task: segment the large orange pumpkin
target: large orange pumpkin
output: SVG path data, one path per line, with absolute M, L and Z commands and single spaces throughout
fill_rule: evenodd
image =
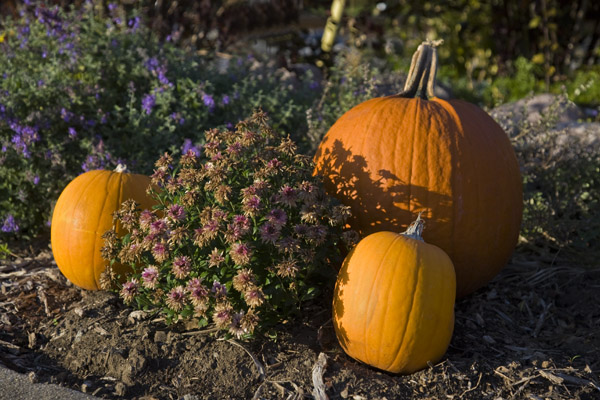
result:
M 68 184 L 61 194 L 54 208 L 51 227 L 51 242 L 54 258 L 60 270 L 67 279 L 79 287 L 90 290 L 100 289 L 99 282 L 100 274 L 105 270 L 107 263 L 101 256 L 101 249 L 104 244 L 101 236 L 113 226 L 113 213 L 119 209 L 122 202 L 128 199 L 132 199 L 139 203 L 141 208 L 151 208 L 154 202 L 145 192 L 151 182 L 149 177 L 143 175 L 103 170 L 93 170 L 80 175 Z M 127 271 L 127 267 L 119 264 L 112 267 L 116 272 L 121 274 Z M 117 225 L 117 235 L 123 234 L 123 230 Z
M 352 357 L 380 369 L 395 373 L 411 373 L 426 367 L 428 362 L 435 363 L 444 355 L 450 342 L 454 328 L 455 274 L 451 260 L 445 252 L 436 246 L 425 243 L 420 236 L 423 222 L 419 219 L 403 234 L 385 231 L 372 234 L 363 239 L 347 256 L 339 273 L 335 288 L 333 306 L 333 319 L 336 335 L 344 351 Z
M 383 230 L 402 231 L 420 211 L 429 220 L 424 240 L 442 248 L 451 258 L 456 269 L 457 283 L 457 296 L 461 297 L 486 284 L 504 267 L 516 247 L 522 215 L 522 185 L 518 162 L 506 133 L 488 114 L 475 105 L 459 100 L 446 101 L 433 96 L 437 57 L 435 44 L 428 42 L 421 45 L 415 54 L 404 91 L 397 95 L 372 99 L 357 105 L 339 118 L 324 137 L 315 156 L 315 173 L 321 176 L 327 192 L 352 208 L 351 227 L 364 235 Z

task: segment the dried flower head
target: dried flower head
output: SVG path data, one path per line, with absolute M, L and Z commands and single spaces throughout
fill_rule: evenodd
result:
M 184 306 L 186 301 L 185 290 L 183 286 L 179 285 L 171 289 L 167 295 L 165 302 L 168 307 L 174 311 L 178 311 L 182 310 Z

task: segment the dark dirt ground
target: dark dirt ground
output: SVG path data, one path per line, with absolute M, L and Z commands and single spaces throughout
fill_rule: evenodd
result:
M 519 253 L 496 279 L 484 288 L 457 303 L 455 332 L 450 347 L 441 362 L 409 376 L 397 376 L 376 370 L 350 359 L 337 344 L 330 319 L 329 304 L 311 304 L 304 311 L 305 319 L 280 325 L 276 338 L 259 338 L 251 342 L 227 341 L 211 332 L 180 324 L 168 328 L 160 317 L 126 308 L 113 293 L 83 291 L 69 284 L 59 272 L 48 249 L 0 261 L 0 363 L 9 368 L 28 375 L 32 382 L 53 382 L 107 399 L 292 399 L 313 398 L 315 383 L 322 379 L 328 399 L 586 399 L 600 399 L 600 269 L 592 270 Z M 313 370 L 321 353 L 325 355 L 327 363 L 324 369 Z

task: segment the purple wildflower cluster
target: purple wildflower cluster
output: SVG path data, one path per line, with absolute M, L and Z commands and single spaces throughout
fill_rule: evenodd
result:
M 167 153 L 156 162 L 151 192 L 161 206 L 152 210 L 138 210 L 133 202 L 124 202 L 114 220 L 130 232 L 125 238 L 118 238 L 114 230 L 105 234 L 104 258 L 131 265 L 134 272 L 121 285 L 110 267 L 102 276 L 106 288 L 114 284 L 125 302 L 150 305 L 165 310 L 171 320 L 193 315 L 203 325 L 209 322 L 237 337 L 251 335 L 257 327 L 283 319 L 312 294 L 315 287 L 308 277 L 314 273 L 326 275 L 335 271 L 330 264 L 341 261 L 340 245 L 352 246 L 358 239 L 357 233 L 343 229 L 350 212 L 347 207 L 335 204 L 325 194 L 312 174 L 312 163 L 307 157 L 296 153 L 296 145 L 288 138 L 277 133 L 270 127 L 265 113 L 258 111 L 249 119 L 238 123 L 234 130 L 211 130 L 206 133 L 206 144 L 201 148 L 188 148 L 177 162 Z

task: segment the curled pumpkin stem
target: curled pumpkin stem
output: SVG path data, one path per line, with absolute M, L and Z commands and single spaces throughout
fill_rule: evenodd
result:
M 437 47 L 443 43 L 443 40 L 434 41 L 428 40 L 421 43 L 413 55 L 407 79 L 403 91 L 397 96 L 408 98 L 414 98 L 419 97 L 425 100 L 434 96 L 435 82 L 437 71 Z
M 425 220 L 421 218 L 422 211 L 419 213 L 416 220 L 412 222 L 405 232 L 402 234 L 413 239 L 423 241 L 422 235 L 424 228 Z

